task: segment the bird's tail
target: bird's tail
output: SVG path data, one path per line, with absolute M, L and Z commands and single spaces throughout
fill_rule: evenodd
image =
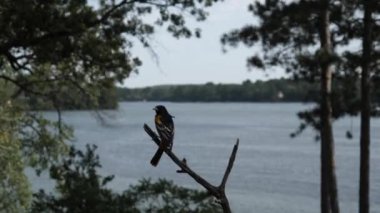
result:
M 150 162 L 151 164 L 152 165 L 156 167 L 158 164 L 162 155 L 163 155 L 164 149 L 159 148 L 156 152 L 154 156 L 152 158 Z

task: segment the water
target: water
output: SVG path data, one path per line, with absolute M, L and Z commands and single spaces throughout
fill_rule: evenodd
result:
M 288 135 L 297 128 L 299 123 L 295 113 L 312 105 L 294 104 L 239 103 L 164 103 L 175 118 L 176 133 L 173 151 L 180 157 L 186 157 L 189 166 L 213 184 L 219 184 L 236 139 L 241 139 L 234 167 L 226 187 L 226 191 L 234 212 L 285 213 L 319 213 L 319 164 L 320 144 L 314 141 L 315 132 L 309 130 L 293 140 Z M 75 127 L 76 145 L 83 148 L 86 143 L 97 144 L 102 166 L 101 173 L 105 175 L 114 174 L 116 179 L 108 186 L 117 191 L 122 191 L 142 178 L 147 177 L 172 179 L 176 184 L 199 189 L 203 189 L 186 175 L 176 173 L 177 167 L 167 156 L 163 157 L 157 168 L 150 166 L 149 162 L 157 147 L 146 134 L 142 127 L 145 122 L 154 128 L 153 117 L 155 112 L 151 109 L 158 103 L 120 103 L 119 111 L 104 111 L 105 124 L 101 124 L 91 112 L 81 111 L 63 112 L 64 121 Z M 359 144 L 359 118 L 338 120 L 334 125 L 336 148 L 336 164 L 341 212 L 349 213 L 358 211 Z M 371 212 L 380 212 L 380 120 L 373 119 L 372 124 L 371 167 Z M 34 188 L 51 187 L 49 180 L 33 178 Z M 352 129 L 354 133 L 354 140 L 346 139 L 345 132 Z M 57 114 L 48 112 L 46 116 L 55 119 Z

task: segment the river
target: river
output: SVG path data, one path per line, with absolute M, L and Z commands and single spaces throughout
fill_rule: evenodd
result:
M 314 140 L 315 132 L 309 129 L 295 139 L 288 136 L 298 127 L 299 123 L 296 112 L 313 106 L 296 103 L 163 103 L 174 117 L 176 130 L 173 150 L 179 157 L 186 157 L 189 166 L 212 183 L 216 184 L 220 182 L 236 139 L 241 139 L 234 167 L 226 187 L 226 192 L 234 212 L 283 213 L 319 213 L 320 151 L 320 144 Z M 71 111 L 63 112 L 63 120 L 75 128 L 75 143 L 79 148 L 88 143 L 97 145 L 102 165 L 101 173 L 105 175 L 114 174 L 116 178 L 108 185 L 115 190 L 122 191 L 142 178 L 152 177 L 153 179 L 164 178 L 172 180 L 176 183 L 184 186 L 201 189 L 192 179 L 183 174 L 176 174 L 177 166 L 165 155 L 156 169 L 148 163 L 157 148 L 143 129 L 144 122 L 154 128 L 153 118 L 155 102 L 122 102 L 118 110 L 101 112 L 104 122 L 100 122 L 91 111 Z M 333 124 L 336 147 L 336 166 L 341 213 L 356 213 L 358 208 L 359 144 L 359 118 L 343 118 Z M 380 120 L 372 119 L 371 167 L 371 213 L 380 212 Z M 31 178 L 35 188 L 47 187 L 51 184 L 46 178 Z M 354 138 L 350 140 L 345 137 L 346 130 L 352 130 Z M 57 115 L 53 112 L 45 112 L 46 116 L 55 120 Z

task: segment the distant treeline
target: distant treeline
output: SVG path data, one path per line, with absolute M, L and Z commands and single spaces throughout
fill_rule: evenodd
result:
M 318 85 L 314 85 L 307 82 L 290 80 L 282 78 L 274 80 L 250 82 L 248 79 L 241 84 L 219 84 L 209 83 L 198 85 L 166 85 L 132 89 L 126 88 L 118 88 L 118 93 L 119 101 L 162 101 L 185 102 L 298 102 L 316 100 L 318 93 Z

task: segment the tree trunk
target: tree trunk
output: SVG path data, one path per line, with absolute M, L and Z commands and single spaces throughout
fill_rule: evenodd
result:
M 324 128 L 322 129 L 321 130 L 321 177 L 320 189 L 321 197 L 321 213 L 330 213 L 330 209 L 329 196 L 328 178 L 327 165 L 327 152 L 326 143 L 324 137 L 325 133 L 322 133 L 323 129 L 326 129 Z M 323 126 L 323 121 L 322 124 Z
M 371 39 L 372 27 L 372 7 L 370 6 L 371 0 L 364 0 L 364 25 L 362 47 L 362 59 L 361 88 L 361 118 L 360 141 L 360 174 L 359 205 L 359 213 L 369 213 L 369 189 L 370 153 L 370 84 L 369 69 L 369 65 L 371 58 L 371 47 L 372 43 Z
M 320 51 L 321 81 L 321 100 L 320 104 L 321 112 L 320 118 L 321 122 L 320 132 L 321 136 L 321 213 L 339 213 L 337 184 L 335 172 L 334 147 L 332 124 L 332 115 L 331 92 L 332 76 L 333 66 L 331 58 L 332 54 L 331 34 L 329 29 L 330 21 L 329 0 L 321 0 L 320 15 L 320 37 L 321 47 Z

